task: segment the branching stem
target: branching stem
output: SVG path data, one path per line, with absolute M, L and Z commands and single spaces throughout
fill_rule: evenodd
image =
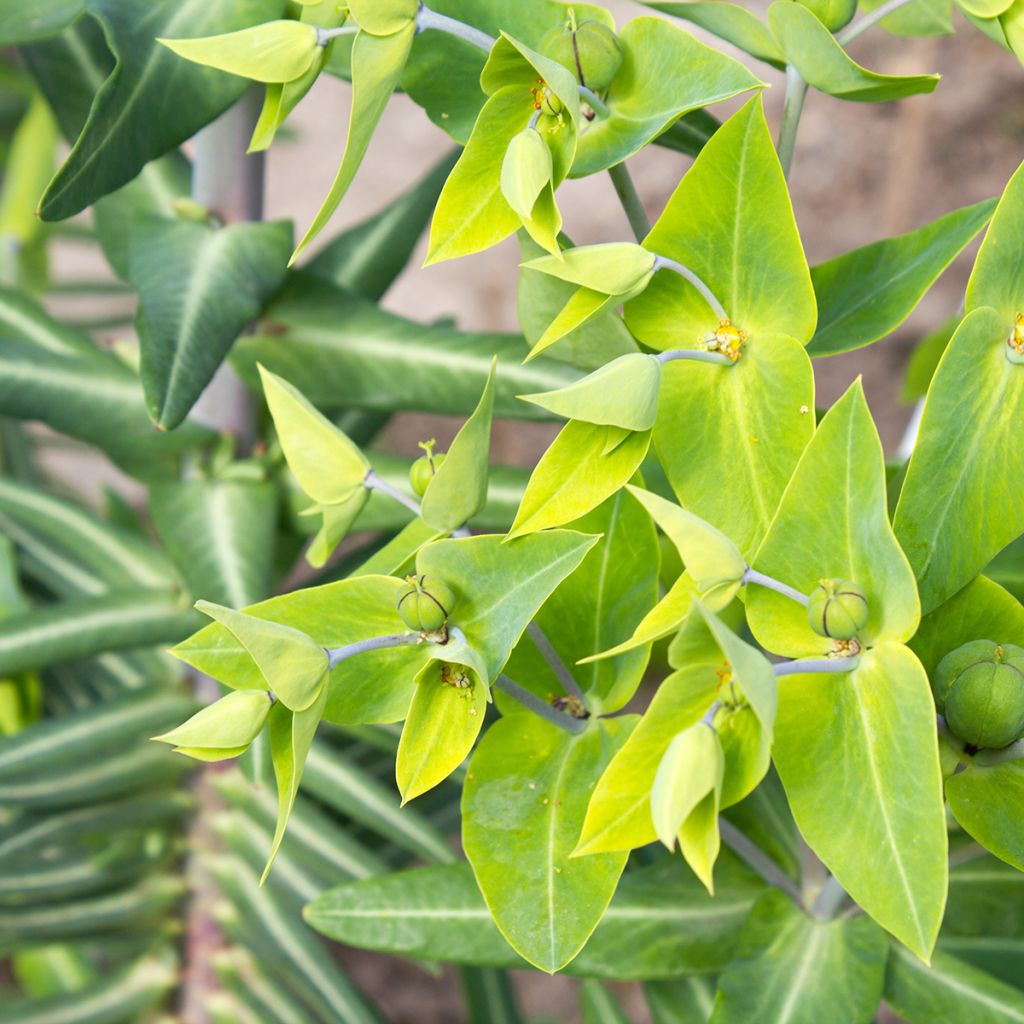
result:
M 400 503 L 418 517 L 421 513 L 421 508 L 418 502 L 393 486 L 378 475 L 374 470 L 370 469 L 364 479 L 364 486 L 368 489 L 381 491 Z
M 581 688 L 548 638 L 536 621 L 531 621 L 526 628 L 526 633 L 534 643 L 568 694 L 577 698 L 580 702 L 585 704 L 585 696 Z
M 329 659 L 329 666 L 332 670 L 338 663 L 350 657 L 370 651 L 403 646 L 411 646 L 421 642 L 421 635 L 417 633 L 402 633 L 372 637 L 336 648 L 326 648 Z
M 353 35 L 360 31 L 359 26 L 354 24 L 348 24 L 343 26 L 327 29 L 320 27 L 316 27 L 316 44 L 321 47 L 326 47 L 330 41 L 336 38 L 348 35 Z
M 586 720 L 576 718 L 557 709 L 521 686 L 506 675 L 500 674 L 493 685 L 518 703 L 548 722 L 572 734 L 578 734 L 587 728 Z
M 656 255 L 654 263 L 654 271 L 656 272 L 661 269 L 669 269 L 683 277 L 693 285 L 705 299 L 718 318 L 724 322 L 730 319 L 721 303 L 705 282 L 691 269 L 675 260 L 661 255 Z
M 724 817 L 719 819 L 720 838 L 728 846 L 756 872 L 764 881 L 786 893 L 799 903 L 802 894 L 797 886 L 770 857 Z
M 820 920 L 832 920 L 839 912 L 847 896 L 846 891 L 833 874 L 829 876 L 809 907 L 810 914 Z
M 489 53 L 496 40 L 492 37 L 478 29 L 459 20 L 436 12 L 421 3 L 416 18 L 416 28 L 417 34 L 429 29 L 435 29 L 460 38 L 484 51 Z
M 624 161 L 610 168 L 608 172 L 618 197 L 637 241 L 641 242 L 651 230 L 651 226 L 625 162 Z
M 743 575 L 741 584 L 755 583 L 777 592 L 806 607 L 809 603 L 809 597 L 802 592 L 758 571 L 748 566 Z
M 850 25 L 836 36 L 836 40 L 841 46 L 845 46 L 875 24 L 912 1 L 913 0 L 889 0 Z

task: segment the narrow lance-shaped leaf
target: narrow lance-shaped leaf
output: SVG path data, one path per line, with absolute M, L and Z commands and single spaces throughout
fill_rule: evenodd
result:
M 688 2 L 650 2 L 644 0 L 646 6 L 691 22 L 756 58 L 780 68 L 785 67 L 785 58 L 769 29 L 757 15 L 742 6 L 722 0 L 711 2 L 692 0 Z
M 271 703 L 266 692 L 255 690 L 237 690 L 229 693 L 193 716 L 177 728 L 152 738 L 173 745 L 176 751 L 201 760 L 216 761 L 239 756 L 260 732 L 271 708 Z

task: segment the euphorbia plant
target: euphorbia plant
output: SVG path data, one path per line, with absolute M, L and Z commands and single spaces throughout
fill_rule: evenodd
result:
M 49 496 L 11 454 L 0 509 L 19 556 L 0 634 L 0 670 L 11 679 L 10 754 L 0 753 L 0 802 L 22 808 L 11 829 L 54 829 L 25 779 L 46 751 L 88 751 L 102 784 L 75 797 L 86 813 L 133 788 L 106 766 L 105 742 L 149 735 L 200 762 L 242 759 L 248 778 L 222 773 L 215 785 L 233 810 L 215 826 L 223 847 L 209 870 L 226 901 L 212 916 L 256 961 L 223 960 L 224 1020 L 240 1005 L 291 1020 L 251 978 L 276 971 L 317 1020 L 376 1019 L 300 921 L 345 944 L 462 965 L 475 1020 L 518 1019 L 503 968 L 578 973 L 586 1019 L 617 1019 L 613 998 L 592 979 L 641 979 L 657 1021 L 871 1021 L 883 1000 L 907 1021 L 1022 1021 L 1019 872 L 1024 869 L 1024 610 L 1012 585 L 1024 526 L 1017 414 L 1024 396 L 1024 179 L 1018 171 L 1002 196 L 809 268 L 786 184 L 807 88 L 847 101 L 887 102 L 935 89 L 938 75 L 880 75 L 855 64 L 844 47 L 873 25 L 907 37 L 949 32 L 950 7 L 925 0 L 865 4 L 775 0 L 764 18 L 728 3 L 658 3 L 620 27 L 595 3 L 411 0 L 157 2 L 143 22 L 134 3 L 55 3 L 30 30 L 2 5 L 4 39 L 25 44 L 26 64 L 75 145 L 40 202 L 44 221 L 95 207 L 97 236 L 115 272 L 139 292 L 137 370 L 11 293 L 0 313 L 3 411 L 94 443 L 149 487 L 149 523 L 115 526 Z M 249 79 L 267 87 L 249 148 L 265 150 L 300 99 L 327 72 L 353 82 L 346 154 L 323 208 L 292 253 L 287 224 L 231 223 L 185 193 L 178 145 L 237 100 Z M 960 312 L 944 334 L 909 462 L 888 465 L 859 378 L 830 409 L 816 407 L 813 360 L 877 343 L 901 326 L 934 281 L 988 224 Z M 430 218 L 427 263 L 474 255 L 518 233 L 521 339 L 401 321 L 375 307 Z M 359 169 L 389 96 L 401 88 L 463 149 L 390 208 L 307 256 Z M 143 673 L 164 672 L 160 700 L 125 702 L 116 685 L 76 704 L 73 667 L 86 658 L 127 679 L 132 649 L 164 642 L 205 681 L 203 707 L 193 708 L 173 671 L 147 651 Z M 556 197 L 575 178 L 608 171 L 636 236 L 574 247 Z M 270 414 L 240 443 L 197 424 L 191 409 L 230 349 L 233 367 Z M 449 445 L 426 439 L 411 465 L 373 447 L 387 413 L 412 408 L 467 417 Z M 625 161 L 653 143 L 694 157 L 652 225 L 638 199 Z M 495 417 L 564 422 L 528 477 L 490 463 Z M 84 119 L 61 87 L 62 47 L 89 45 L 117 63 Z M 958 3 L 969 20 L 1016 53 L 1018 4 Z M 36 725 L 37 670 L 64 682 L 69 707 Z M 133 755 L 162 786 L 186 763 L 147 741 Z M 170 982 L 160 957 L 119 981 L 158 1000 Z M 785 70 L 785 111 L 773 134 L 761 91 L 778 68 Z M 686 19 L 748 53 L 758 73 L 678 27 Z M 159 83 L 195 100 L 158 122 Z M 282 586 L 303 546 L 314 585 Z M 0 859 L 27 857 L 25 845 L 0 830 Z M 719 121 L 708 107 L 732 98 L 735 112 Z M 462 854 L 448 842 L 458 816 Z

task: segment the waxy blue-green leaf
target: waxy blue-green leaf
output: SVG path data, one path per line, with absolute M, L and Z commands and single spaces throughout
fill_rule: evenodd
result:
M 396 86 L 412 44 L 416 26 L 411 23 L 389 35 L 379 36 L 363 31 L 358 32 L 352 48 L 352 102 L 346 146 L 342 161 L 326 199 L 291 257 L 293 263 L 323 229 L 341 202 L 357 172 L 371 140 L 373 133 Z
M 589 512 L 621 488 L 639 468 L 649 448 L 651 432 L 631 432 L 621 428 L 570 420 L 541 458 L 531 476 L 509 535 L 510 539 L 567 523 Z
M 710 288 L 737 329 L 744 330 L 753 343 L 765 335 L 785 334 L 805 344 L 812 336 L 816 320 L 814 292 L 781 167 L 765 120 L 761 98 L 751 100 L 716 132 L 680 183 L 643 244 L 648 250 L 683 263 Z M 637 339 L 658 349 L 697 348 L 706 334 L 718 327 L 718 318 L 700 292 L 680 275 L 663 268 L 641 295 L 626 305 L 626 322 Z
M 383 310 L 371 302 L 303 274 L 269 310 L 267 333 L 238 340 L 231 359 L 247 382 L 258 387 L 257 362 L 290 380 L 316 407 L 326 410 L 352 407 L 390 412 L 413 409 L 462 416 L 471 415 L 485 386 L 493 355 L 498 356 L 495 404 L 495 415 L 521 419 L 549 419 L 548 414 L 518 400 L 515 396 L 527 392 L 550 390 L 572 382 L 578 375 L 569 367 L 544 358 L 522 367 L 524 348 L 521 337 L 510 334 L 461 332 L 442 324 L 422 325 Z
M 719 893 L 713 902 L 689 871 L 676 859 L 624 874 L 605 914 L 580 954 L 564 969 L 567 974 L 602 978 L 673 977 L 692 971 L 716 971 L 729 962 L 742 922 L 762 885 L 732 858 L 724 854 L 719 870 Z M 354 884 L 348 883 L 322 894 L 304 912 L 309 925 L 346 945 L 412 956 L 420 959 L 482 964 L 497 968 L 519 968 L 525 964 L 505 940 L 494 923 L 468 865 L 464 862 L 439 868 L 417 868 Z
M 240 612 L 205 601 L 198 601 L 196 607 L 219 623 L 231 633 L 249 656 L 259 675 L 258 688 L 271 691 L 286 708 L 299 712 L 306 710 L 317 700 L 328 672 L 328 657 L 326 651 L 304 632 L 286 625 Z M 234 688 L 244 689 L 253 680 L 251 675 L 242 680 L 229 677 L 221 680 Z M 177 647 L 172 653 L 179 654 Z
M 279 497 L 277 488 L 269 483 L 216 480 L 194 480 L 155 485 L 150 491 L 150 512 L 155 528 L 193 595 L 232 607 L 243 607 L 263 598 L 270 592 L 272 584 L 275 530 Z
M 1013 495 L 1013 482 L 1024 469 L 1012 413 L 1024 399 L 1024 372 L 1004 356 L 1014 322 L 989 307 L 973 310 L 962 322 L 945 353 L 931 384 L 916 446 L 902 488 L 894 519 L 896 534 L 916 574 L 924 612 L 932 610 L 976 576 L 1001 549 L 1024 531 L 1024 513 Z
M 213 376 L 234 341 L 259 313 L 264 300 L 278 288 L 284 276 L 291 240 L 291 226 L 286 221 L 263 224 L 237 224 L 219 228 L 210 223 L 149 217 L 134 223 L 129 238 L 126 275 L 139 293 L 140 306 L 135 320 L 141 349 L 141 375 L 150 416 L 162 430 L 178 427 Z
M 608 118 L 597 116 L 581 134 L 571 175 L 584 176 L 618 164 L 671 127 L 682 115 L 763 86 L 761 82 L 740 63 L 698 41 L 694 37 L 659 18 L 637 17 L 626 23 L 618 37 L 623 54 L 623 63 L 603 98 L 610 111 Z
M 614 756 L 601 776 L 590 799 L 574 856 L 586 856 L 602 852 L 626 851 L 653 842 L 657 837 L 651 815 L 650 794 L 660 762 L 673 739 L 681 730 L 698 723 L 714 701 L 720 681 L 715 665 L 694 665 L 673 673 L 660 684 L 648 708 L 627 740 Z
M 882 448 L 859 379 L 824 417 L 804 453 L 783 496 L 773 523 L 751 563 L 754 568 L 808 595 L 826 578 L 856 581 L 868 597 L 869 621 L 858 637 L 867 646 L 884 641 L 907 641 L 918 628 L 920 609 L 913 574 L 889 524 Z M 792 657 L 832 652 L 833 641 L 812 631 L 805 606 L 768 588 L 754 584 L 748 586 L 746 605 L 751 630 L 766 649 Z
M 404 725 L 396 759 L 396 778 L 404 804 L 444 781 L 468 756 L 482 727 L 489 696 L 488 671 L 479 654 L 463 640 L 452 635 L 445 645 L 432 645 L 430 659 L 416 677 L 416 690 Z
M 190 756 L 199 756 L 194 751 L 245 749 L 261 730 L 271 709 L 271 702 L 262 690 L 234 690 L 198 712 L 185 722 L 173 729 L 152 738 L 179 748 L 186 748 Z M 200 757 L 204 760 L 221 760 L 217 757 Z
M 1008 761 L 990 766 L 976 761 L 946 780 L 946 797 L 955 818 L 968 834 L 988 850 L 1020 871 L 1024 871 L 1024 838 L 1020 826 L 1021 816 L 1024 811 L 1024 766 L 1018 761 Z
M 813 358 L 852 350 L 884 338 L 899 326 L 916 307 L 925 293 L 958 255 L 987 223 L 994 209 L 994 201 L 990 200 L 960 209 L 909 233 L 884 240 L 850 251 L 812 268 L 811 273 L 818 305 L 818 325 L 807 351 Z
M 780 68 L 785 67 L 785 58 L 767 26 L 759 17 L 744 7 L 724 0 L 693 0 L 689 2 L 651 2 L 644 0 L 646 6 L 691 22 L 756 58 Z
M 566 418 L 638 431 L 648 431 L 654 426 L 657 414 L 662 368 L 657 358 L 649 354 L 635 353 L 621 356 L 573 384 L 553 392 L 519 396 L 525 400 Z
M 463 793 L 463 845 L 480 889 L 500 931 L 521 956 L 533 965 L 551 973 L 571 962 L 583 947 L 604 914 L 625 864 L 626 854 L 606 853 L 571 859 L 583 819 L 589 791 L 632 727 L 633 719 L 619 718 L 597 722 L 575 737 L 542 720 L 516 714 L 491 726 L 473 757 Z
M 456 604 L 450 615 L 449 626 L 461 629 L 471 645 L 484 659 L 489 680 L 498 674 L 525 628 L 555 588 L 577 567 L 599 538 L 569 530 L 556 530 L 506 543 L 497 535 L 441 540 L 421 548 L 416 557 L 416 573 L 435 577 L 445 582 L 455 592 Z
M 116 60 L 115 68 L 96 94 L 87 121 L 68 158 L 42 196 L 40 214 L 44 220 L 59 220 L 72 216 L 135 177 L 149 161 L 168 152 L 218 116 L 239 97 L 246 87 L 245 80 L 184 61 L 156 42 L 156 38 L 183 35 L 212 35 L 241 29 L 269 20 L 281 12 L 277 0 L 244 0 L 238 3 L 212 3 L 200 0 L 87 0 L 85 9 L 99 21 Z
M 900 76 L 878 74 L 862 67 L 850 59 L 829 31 L 810 10 L 798 3 L 778 0 L 767 9 L 769 26 L 787 60 L 813 88 L 840 99 L 863 102 L 884 102 L 933 91 L 941 78 L 937 74 Z
M 881 997 L 889 945 L 883 932 L 865 917 L 820 921 L 803 912 L 784 894 L 773 889 L 759 898 L 743 928 L 736 957 L 721 975 L 711 1024 L 796 1024 L 821 1020 L 824 1008 L 834 1024 L 860 1024 L 873 1018 Z
M 854 901 L 923 960 L 930 956 L 943 915 L 947 881 L 947 842 L 933 702 L 928 679 L 919 662 L 907 648 L 887 642 L 861 654 L 859 666 L 852 672 L 789 676 L 779 682 L 779 705 L 773 754 L 800 832 Z
M 1024 1024 L 1024 998 L 1019 989 L 996 979 L 992 975 L 943 952 L 936 953 L 930 967 L 897 945 L 891 947 L 884 994 L 885 1000 L 908 1024 L 931 1024 L 938 1020 L 968 1020 L 975 1024 Z
M 456 435 L 448 449 L 443 462 L 438 466 L 427 487 L 421 503 L 421 516 L 427 525 L 441 532 L 449 532 L 464 525 L 482 510 L 487 500 L 491 427 L 495 397 L 495 376 L 496 360 L 492 360 L 491 369 L 480 400 L 475 410 Z

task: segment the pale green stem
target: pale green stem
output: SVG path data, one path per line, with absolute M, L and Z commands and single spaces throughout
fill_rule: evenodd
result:
M 521 705 L 550 723 L 572 734 L 578 734 L 587 728 L 586 720 L 576 718 L 555 708 L 505 675 L 500 673 L 493 685 Z
M 416 19 L 416 29 L 417 33 L 430 29 L 442 31 L 462 39 L 484 51 L 489 53 L 496 40 L 480 30 L 461 21 L 433 11 L 421 3 Z
M 797 133 L 807 91 L 807 84 L 795 67 L 788 65 L 786 71 L 786 89 L 782 121 L 777 145 L 778 155 L 784 175 L 788 178 L 791 170 Z
M 378 475 L 375 471 L 370 469 L 364 479 L 364 486 L 368 489 L 381 491 L 400 503 L 418 517 L 421 513 L 421 508 L 418 502 L 390 484 Z
M 608 118 L 611 112 L 609 107 L 605 103 L 594 91 L 583 85 L 578 85 L 579 96 L 591 107 L 596 114 L 602 118 Z
M 808 659 L 800 659 L 779 663 L 772 666 L 776 677 L 797 674 L 828 673 L 840 673 L 852 671 L 857 667 L 860 661 L 859 657 L 844 657 L 840 658 Z
M 668 269 L 678 274 L 691 283 L 701 294 L 708 303 L 712 310 L 722 322 L 730 319 L 722 304 L 704 281 L 690 268 L 675 260 L 661 255 L 656 254 L 653 269 L 655 273 L 661 269 Z
M 846 891 L 833 874 L 829 876 L 813 901 L 809 909 L 811 915 L 820 920 L 830 920 L 837 915 L 847 897 Z
M 693 360 L 722 365 L 731 366 L 735 363 L 722 353 L 691 349 L 672 349 L 656 354 L 655 358 L 663 364 L 673 361 L 682 360 Z
M 625 162 L 624 161 L 608 169 L 609 175 L 635 237 L 639 243 L 650 233 L 651 226 Z
M 526 633 L 534 643 L 568 694 L 575 697 L 585 705 L 585 695 L 556 650 L 546 635 L 536 621 L 531 621 L 526 628 Z
M 1002 749 L 987 749 L 979 751 L 973 758 L 973 762 L 987 766 L 992 766 L 1013 761 L 1024 759 L 1024 740 L 1019 740 Z
M 802 894 L 796 885 L 770 857 L 725 818 L 719 818 L 719 830 L 722 841 L 752 868 L 763 880 L 786 893 L 799 903 Z
M 748 566 L 741 580 L 741 584 L 755 583 L 777 592 L 806 607 L 809 603 L 809 597 L 798 590 L 771 577 L 759 572 Z
M 329 659 L 329 668 L 333 669 L 338 663 L 350 657 L 370 651 L 403 646 L 411 646 L 420 643 L 422 639 L 421 635 L 417 633 L 402 633 L 372 637 L 336 648 L 326 648 Z
M 350 24 L 328 29 L 320 27 L 316 27 L 316 44 L 321 47 L 326 47 L 330 41 L 336 38 L 348 35 L 354 35 L 360 31 L 360 27 L 354 24 Z
M 841 46 L 845 46 L 875 24 L 912 1 L 913 0 L 888 0 L 870 13 L 850 25 L 835 37 Z

